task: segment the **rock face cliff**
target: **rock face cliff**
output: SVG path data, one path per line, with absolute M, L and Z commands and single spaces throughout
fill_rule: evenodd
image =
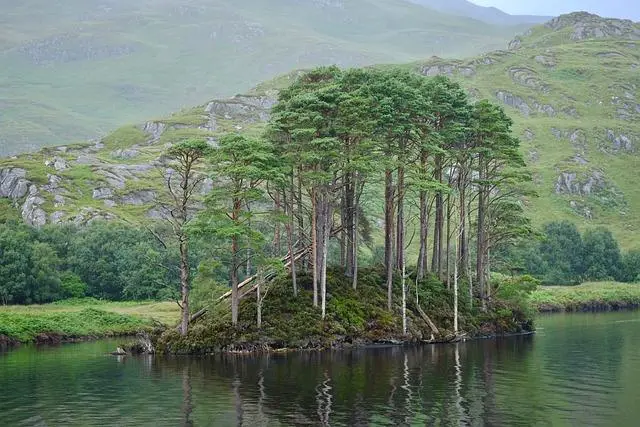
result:
M 204 137 L 213 145 L 219 134 L 234 131 L 258 132 L 269 117 L 269 111 L 275 100 L 273 95 L 240 95 L 229 99 L 212 101 L 202 106 L 180 112 L 164 120 L 150 121 L 138 126 L 124 127 L 102 140 L 91 143 L 47 148 L 35 154 L 27 154 L 0 161 L 0 197 L 9 198 L 20 211 L 25 222 L 36 227 L 49 223 L 72 222 L 78 224 L 85 224 L 98 219 L 135 218 L 157 219 L 162 216 L 156 202 L 163 189 L 162 176 L 167 167 L 162 154 L 173 142 L 190 137 Z M 210 191 L 213 183 L 207 179 L 200 190 L 203 195 Z
M 432 59 L 404 66 L 426 76 L 446 75 L 460 82 L 474 99 L 487 99 L 503 105 L 514 121 L 514 129 L 521 138 L 523 153 L 535 175 L 534 184 L 539 197 L 525 201 L 536 224 L 553 220 L 569 219 L 585 226 L 603 225 L 611 228 L 624 246 L 633 247 L 640 231 L 640 189 L 640 48 L 640 26 L 629 21 L 605 19 L 582 12 L 559 17 L 516 38 L 507 50 L 496 51 L 465 60 Z M 0 196 L 11 199 L 28 223 L 35 225 L 68 221 L 84 223 L 100 218 L 159 218 L 162 214 L 154 203 L 162 192 L 163 153 L 170 144 L 187 137 L 205 137 L 213 145 L 219 135 L 229 131 L 259 134 L 276 99 L 276 88 L 286 86 L 296 73 L 260 85 L 252 94 L 210 102 L 163 119 L 122 128 L 100 141 L 46 149 L 39 152 L 0 161 Z M 213 183 L 209 181 L 202 192 L 209 191 Z

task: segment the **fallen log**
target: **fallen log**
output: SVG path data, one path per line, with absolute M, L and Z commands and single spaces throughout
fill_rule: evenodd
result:
M 441 334 L 440 333 L 438 329 L 431 319 L 429 317 L 423 310 L 420 306 L 421 305 L 417 304 L 417 308 L 418 312 L 421 317 L 427 324 L 431 330 L 433 334 L 437 336 Z

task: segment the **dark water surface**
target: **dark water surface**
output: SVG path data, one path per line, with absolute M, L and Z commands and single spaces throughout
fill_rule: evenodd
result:
M 114 349 L 119 340 L 36 348 L 29 345 L 0 355 L 0 425 L 84 426 L 103 425 L 159 426 L 256 425 L 445 425 L 640 426 L 640 312 L 621 313 L 554 315 L 538 319 L 539 333 L 535 336 L 470 342 L 454 345 L 377 349 L 263 356 L 220 356 L 204 358 L 116 357 L 104 355 Z

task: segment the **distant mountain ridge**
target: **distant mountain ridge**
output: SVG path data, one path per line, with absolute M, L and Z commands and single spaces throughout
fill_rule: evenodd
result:
M 466 0 L 406 0 L 408 1 L 417 4 L 442 12 L 468 17 L 492 24 L 505 25 L 530 24 L 537 24 L 544 23 L 553 17 L 547 16 L 523 15 L 511 15 L 497 8 L 481 6 Z
M 211 96 L 228 96 L 247 90 L 259 82 L 290 70 L 320 65 L 356 66 L 392 62 L 406 62 L 434 55 L 448 57 L 472 55 L 501 47 L 517 33 L 524 31 L 531 25 L 495 25 L 417 5 L 404 0 L 155 0 L 140 2 L 125 0 L 68 0 L 64 2 L 47 2 L 40 0 L 25 0 L 3 3 L 0 21 L 0 155 L 4 155 L 101 136 L 123 124 L 165 115 L 182 107 L 201 103 Z

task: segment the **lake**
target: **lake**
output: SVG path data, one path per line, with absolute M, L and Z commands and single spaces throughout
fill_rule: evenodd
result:
M 518 425 L 637 426 L 640 420 L 640 311 L 614 313 L 551 315 L 538 318 L 538 333 L 534 336 L 475 341 L 457 344 L 414 347 L 392 347 L 279 355 L 188 357 L 116 357 L 105 354 L 123 340 L 109 340 L 52 347 L 26 346 L 0 354 L 0 426 L 48 426 L 133 425 L 137 426 L 330 425 L 448 425 L 509 426 Z

